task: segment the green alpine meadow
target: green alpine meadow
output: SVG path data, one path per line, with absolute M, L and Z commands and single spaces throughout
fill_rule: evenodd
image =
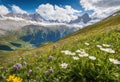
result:
M 68 35 L 60 40 L 55 42 L 49 42 L 44 44 L 40 47 L 28 50 L 20 50 L 8 51 L 4 51 L 0 52 L 0 63 L 1 61 L 0 70 L 0 81 L 3 82 L 120 82 L 120 12 L 118 12 L 114 14 L 116 15 L 112 15 L 107 18 L 100 21 L 92 25 L 87 26 L 69 35 Z

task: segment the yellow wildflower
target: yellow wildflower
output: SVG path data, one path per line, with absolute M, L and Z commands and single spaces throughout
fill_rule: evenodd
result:
M 7 82 L 22 82 L 22 79 L 19 77 L 14 76 L 16 75 L 10 75 L 7 80 Z

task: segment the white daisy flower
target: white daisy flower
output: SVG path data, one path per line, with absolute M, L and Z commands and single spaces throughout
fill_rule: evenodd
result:
M 69 50 L 62 50 L 61 53 L 65 53 L 70 52 Z
M 83 51 L 80 55 L 79 53 L 79 57 L 86 57 L 90 55 L 84 52 Z
M 110 48 L 100 48 L 100 50 L 110 53 L 115 53 L 115 50 L 114 50 Z
M 73 59 L 75 60 L 79 60 L 79 57 L 74 56 Z
M 109 61 L 113 63 L 114 64 L 120 64 L 120 61 L 116 59 L 110 58 L 109 57 Z
M 61 66 L 62 68 L 66 69 L 68 65 L 67 63 L 62 63 Z
M 71 51 L 67 50 L 61 51 L 63 53 L 66 55 L 72 54 L 71 53 Z
M 100 50 L 106 52 L 107 52 L 106 49 L 101 47 Z
M 110 47 L 112 45 L 105 44 L 101 44 L 105 47 Z
M 85 41 L 85 45 L 89 46 L 90 44 L 86 42 Z
M 77 50 L 74 52 L 78 53 L 81 53 L 81 50 Z
M 100 45 L 96 45 L 98 48 L 102 48 L 102 46 Z
M 89 56 L 89 59 L 94 60 L 96 60 L 96 57 L 94 56 Z
M 74 53 L 69 54 L 73 56 L 77 54 L 73 52 Z
M 65 50 L 60 52 L 63 53 L 66 55 L 75 55 L 77 54 L 68 50 Z
M 85 50 L 84 49 L 80 49 L 81 52 L 85 52 Z

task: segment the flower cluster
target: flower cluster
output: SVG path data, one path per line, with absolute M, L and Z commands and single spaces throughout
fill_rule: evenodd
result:
M 72 58 L 75 60 L 79 60 L 79 57 L 75 56 Z
M 75 55 L 77 54 L 68 50 L 67 50 L 60 51 L 66 55 Z
M 22 68 L 22 64 L 18 63 L 18 64 L 13 66 L 13 68 L 15 71 L 21 69 Z
M 115 53 L 115 50 L 114 50 L 110 48 L 100 48 L 100 50 L 110 53 Z
M 45 75 L 48 75 L 54 73 L 54 70 L 51 68 L 45 72 Z
M 54 57 L 50 55 L 48 58 L 48 60 L 52 60 L 53 58 Z
M 86 50 L 82 49 L 80 49 L 78 50 L 74 51 L 76 52 L 72 52 L 68 50 L 60 51 L 66 55 L 70 55 L 74 57 L 71 57 L 75 60 L 79 60 L 80 58 L 78 57 L 87 57 L 92 60 L 96 60 L 96 57 L 94 56 L 89 56 L 89 54 L 84 51 Z M 79 54 L 78 55 L 78 56 L 75 55 Z
M 94 60 L 96 60 L 96 57 L 94 56 L 89 56 L 89 59 Z
M 79 57 L 85 57 L 89 56 L 89 54 L 85 52 L 81 52 L 79 55 Z
M 113 63 L 114 64 L 120 64 L 120 61 L 116 59 L 110 58 L 109 57 L 109 61 Z
M 102 51 L 109 53 L 115 53 L 115 50 L 111 49 L 113 48 L 109 48 L 108 47 L 110 47 L 112 45 L 105 44 L 101 44 L 104 46 L 102 47 L 101 45 L 97 45 L 98 48 Z M 106 48 L 102 48 L 105 47 L 107 47 L 108 48 Z
M 62 63 L 61 66 L 61 68 L 66 69 L 68 65 L 67 63 Z
M 77 53 L 81 53 L 86 51 L 84 49 L 80 49 L 75 51 Z
M 22 79 L 19 77 L 14 76 L 16 75 L 10 75 L 7 80 L 7 82 L 22 82 Z

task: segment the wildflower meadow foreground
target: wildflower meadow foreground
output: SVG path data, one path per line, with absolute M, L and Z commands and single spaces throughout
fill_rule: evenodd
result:
M 115 82 L 119 82 L 120 80 L 120 59 L 119 48 L 120 48 L 119 40 L 118 42 L 114 42 L 114 41 L 111 37 L 115 36 L 114 35 L 114 33 L 112 33 L 110 38 L 108 37 L 107 41 L 106 38 L 102 39 L 99 41 L 87 41 L 89 45 L 86 45 L 83 41 L 79 41 L 79 39 L 72 44 L 73 45 L 68 44 L 62 47 L 62 49 L 57 48 L 52 51 L 43 53 L 38 52 L 34 54 L 32 54 L 32 53 L 26 56 L 19 56 L 16 61 L 6 66 L 4 64 L 0 69 L 1 69 L 0 73 L 2 76 L 0 77 L 2 81 L 3 82 L 47 82 L 77 82 L 81 81 L 84 82 L 89 81 L 93 82 L 98 81 Z M 106 43 L 107 44 L 105 44 L 100 41 L 106 41 Z M 119 39 L 115 37 L 114 37 L 114 39 Z

